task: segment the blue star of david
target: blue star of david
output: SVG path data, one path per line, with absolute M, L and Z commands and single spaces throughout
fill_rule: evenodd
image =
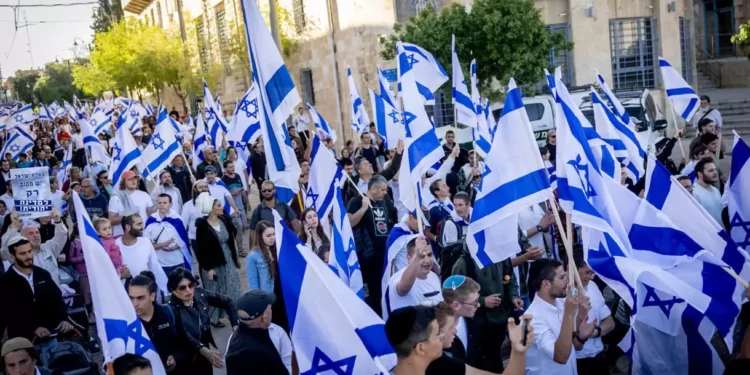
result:
M 401 122 L 399 118 L 399 113 L 394 110 L 390 113 L 387 115 L 392 118 L 392 122 L 396 123 Z
M 215 117 L 214 118 L 214 113 L 213 109 L 209 109 L 206 114 L 207 118 L 207 121 L 213 120 Z
M 309 207 L 314 208 L 312 209 L 317 210 L 316 202 L 319 196 L 319 194 L 317 194 L 313 191 L 312 187 L 309 187 L 306 193 L 306 197 L 310 199 L 312 201 Z
M 105 332 L 108 342 L 118 339 L 120 339 L 124 341 L 126 347 L 129 340 L 133 340 L 135 342 L 134 349 L 135 354 L 142 355 L 146 353 L 150 350 L 156 351 L 156 350 L 151 341 L 143 335 L 143 327 L 139 319 L 137 319 L 128 325 L 127 320 L 109 319 L 104 319 Z
M 239 110 L 244 112 L 247 118 L 257 118 L 258 107 L 257 104 L 257 99 L 254 99 L 250 101 L 246 100 L 243 100 L 240 104 Z M 250 106 L 252 106 L 252 109 L 250 109 Z
M 483 184 L 486 178 L 492 171 L 488 165 L 485 165 L 485 170 L 478 186 L 478 189 L 481 193 L 483 186 Z
M 131 110 L 130 112 L 130 116 L 133 117 L 137 117 L 138 113 L 136 110 Z
M 23 116 L 19 114 L 18 113 L 15 117 L 15 121 L 18 122 L 22 122 L 23 120 Z
M 90 122 L 92 128 L 95 128 L 98 124 L 96 120 L 95 119 L 91 119 Z
M 406 137 L 412 137 L 410 127 L 410 123 L 414 121 L 416 118 L 416 116 L 410 112 L 403 112 L 401 120 L 402 124 L 404 124 L 406 133 Z
M 355 270 L 359 269 L 361 270 L 358 260 L 353 264 L 348 264 L 350 258 L 351 260 L 351 254 L 356 251 L 356 248 L 355 243 L 353 239 L 350 239 L 349 245 L 347 251 L 346 249 L 345 254 L 347 261 L 347 273 L 350 278 L 352 274 L 353 274 Z
M 20 146 L 16 144 L 12 144 L 9 146 L 9 150 L 14 153 L 20 150 Z
M 408 55 L 407 56 L 408 61 L 410 65 L 411 68 L 414 64 L 420 63 L 419 62 L 419 60 L 415 58 L 415 54 L 413 53 Z
M 164 147 L 165 141 L 161 138 L 161 134 L 155 134 L 152 138 L 152 143 L 154 146 L 154 150 L 164 149 Z
M 347 357 L 337 361 L 333 361 L 330 357 L 325 354 L 320 348 L 316 347 L 314 352 L 311 369 L 300 374 L 303 375 L 313 375 L 331 371 L 335 374 L 340 375 L 352 375 L 353 373 L 356 356 Z
M 590 198 L 597 195 L 592 186 L 589 179 L 588 165 L 584 164 L 581 164 L 581 157 L 579 153 L 575 161 L 568 161 L 568 164 L 572 165 L 576 169 L 579 178 L 583 187 L 584 187 L 587 198 Z
M 661 300 L 658 296 L 654 288 L 644 284 L 647 291 L 646 296 L 643 303 L 643 307 L 656 306 L 660 308 L 667 318 L 669 318 L 671 310 L 674 306 L 676 304 L 685 302 L 685 300 L 672 296 L 671 300 Z
M 113 159 L 114 161 L 118 161 L 121 160 L 120 153 L 121 155 L 122 150 L 119 146 L 119 145 L 115 143 L 114 147 L 113 145 L 113 150 L 115 151 L 115 155 Z
M 743 221 L 741 216 L 736 212 L 730 222 L 730 230 L 734 228 L 741 228 L 744 230 L 745 234 L 744 240 L 740 241 L 736 241 L 736 244 L 740 247 L 750 250 L 750 221 Z

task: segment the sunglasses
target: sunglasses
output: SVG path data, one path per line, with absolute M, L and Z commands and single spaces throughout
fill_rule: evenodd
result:
M 271 193 L 275 190 L 273 189 L 262 189 L 262 192 L 265 193 Z
M 179 285 L 177 288 L 178 291 L 185 291 L 189 289 L 194 289 L 195 285 L 193 283 L 189 283 L 187 284 Z

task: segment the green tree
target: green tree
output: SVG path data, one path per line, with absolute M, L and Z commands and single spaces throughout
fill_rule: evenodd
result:
M 72 74 L 74 78 L 73 84 L 81 90 L 87 95 L 100 97 L 104 91 L 115 91 L 117 84 L 107 73 L 97 69 L 90 61 L 89 63 L 76 65 L 72 67 Z
M 503 95 L 500 91 L 492 89 L 493 80 L 505 85 L 511 77 L 515 78 L 519 85 L 534 84 L 543 79 L 543 68 L 549 68 L 549 56 L 552 51 L 563 51 L 572 49 L 572 44 L 566 42 L 563 35 L 550 32 L 542 21 L 540 13 L 531 0 L 476 0 L 468 13 L 463 5 L 455 4 L 437 13 L 427 8 L 405 25 L 396 24 L 391 35 L 381 38 L 382 58 L 389 60 L 395 59 L 396 41 L 402 41 L 416 44 L 428 50 L 449 70 L 451 58 L 451 36 L 455 34 L 457 53 L 466 77 L 468 78 L 468 67 L 472 59 L 476 59 L 478 68 L 477 74 L 482 94 L 496 101 Z
M 748 51 L 748 56 L 750 59 L 750 51 L 745 47 L 750 46 L 750 21 L 747 22 L 739 26 L 739 30 L 736 34 L 731 37 L 731 41 L 736 44 L 741 48 L 746 48 L 746 51 Z
M 13 90 L 18 100 L 27 103 L 35 103 L 33 90 L 36 83 L 41 76 L 39 70 L 28 70 L 22 71 L 18 70 L 14 77 L 8 79 L 12 82 Z
M 44 103 L 50 103 L 61 98 L 71 102 L 74 94 L 80 99 L 89 96 L 73 85 L 72 67 L 87 63 L 87 59 L 79 59 L 76 61 L 52 62 L 45 65 L 44 73 L 36 83 L 34 87 L 34 94 L 38 100 Z
M 111 5 L 109 0 L 98 0 L 98 7 L 93 8 L 92 19 L 93 19 L 91 27 L 95 32 L 95 33 L 107 31 L 111 25 L 120 21 L 123 17 L 123 12 L 120 0 L 112 0 Z

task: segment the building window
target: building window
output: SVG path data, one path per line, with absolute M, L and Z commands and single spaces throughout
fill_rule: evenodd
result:
M 684 79 L 691 85 L 693 81 L 693 57 L 691 47 L 693 44 L 691 34 L 692 24 L 691 20 L 680 17 L 680 46 L 681 54 L 682 74 Z
M 646 88 L 652 88 L 656 87 L 653 40 L 652 20 L 648 18 L 633 18 L 631 19 L 618 19 L 610 20 L 610 40 L 613 82 L 615 90 L 636 90 Z
M 156 22 L 156 18 L 155 15 L 154 10 L 152 7 L 150 11 L 151 19 L 151 26 L 155 26 Z
M 312 73 L 311 69 L 307 68 L 300 69 L 300 79 L 302 94 L 302 98 L 304 102 L 314 106 L 315 104 L 315 95 L 314 90 Z
M 441 1 L 435 0 L 394 0 L 394 5 L 396 12 L 396 18 L 397 22 L 401 23 L 409 21 L 410 18 L 415 17 L 423 10 L 431 6 L 438 13 L 441 9 Z
M 161 3 L 159 2 L 157 2 L 156 7 L 157 19 L 157 23 L 160 28 L 163 28 L 163 23 L 162 12 Z
M 569 51 L 565 50 L 559 51 L 553 49 L 549 56 L 549 61 L 550 67 L 554 69 L 560 66 L 562 71 L 562 82 L 569 86 L 573 80 L 572 73 L 570 69 L 572 65 L 572 57 Z M 569 28 L 568 24 L 553 24 L 546 27 L 552 34 L 563 34 L 566 42 L 570 42 Z
M 229 53 L 226 49 L 229 45 L 229 40 L 227 28 L 226 15 L 223 5 L 220 8 L 215 10 L 215 16 L 218 39 L 220 46 L 220 55 L 222 64 L 225 70 L 229 71 L 230 67 Z
M 203 23 L 201 19 L 196 25 L 196 32 L 197 40 L 199 51 L 199 56 L 202 69 L 205 71 L 207 70 L 208 60 L 208 51 L 207 44 L 205 38 L 205 31 Z
M 293 0 L 293 12 L 296 30 L 299 35 L 304 32 L 306 24 L 306 19 L 304 9 L 304 4 L 303 0 Z

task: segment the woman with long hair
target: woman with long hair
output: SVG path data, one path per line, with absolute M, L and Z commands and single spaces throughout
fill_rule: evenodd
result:
M 330 245 L 330 241 L 321 225 L 316 211 L 312 208 L 307 208 L 300 214 L 302 226 L 300 233 L 298 233 L 299 238 L 310 247 L 310 249 L 317 253 L 317 249 L 326 244 Z
M 223 203 L 219 200 L 214 198 L 208 193 L 201 193 L 196 200 L 198 211 L 207 216 L 196 219 L 196 245 L 194 249 L 199 262 L 200 270 L 204 288 L 209 291 L 229 297 L 233 300 L 237 300 L 241 294 L 241 285 L 237 270 L 241 268 L 238 259 L 235 238 L 237 232 L 230 218 L 224 212 Z M 211 314 L 211 324 L 217 327 L 225 326 L 219 321 L 222 312 L 217 310 Z
M 259 289 L 276 295 L 276 301 L 272 307 L 272 322 L 280 326 L 288 333 L 289 326 L 281 286 L 277 256 L 276 241 L 274 224 L 266 220 L 262 220 L 257 223 L 255 233 L 253 247 L 246 260 L 246 269 L 249 285 L 249 289 Z
M 234 328 L 238 323 L 237 311 L 232 298 L 196 287 L 196 279 L 190 271 L 180 267 L 171 272 L 168 278 L 168 289 L 171 294 L 169 305 L 174 312 L 176 326 L 180 328 L 178 335 L 179 347 L 176 368 L 172 374 L 182 374 L 209 375 L 213 373 L 213 368 L 224 368 L 223 355 L 217 351 L 218 347 L 212 335 L 209 312 L 215 309 L 208 309 L 212 307 L 223 310 L 229 317 L 230 323 Z

